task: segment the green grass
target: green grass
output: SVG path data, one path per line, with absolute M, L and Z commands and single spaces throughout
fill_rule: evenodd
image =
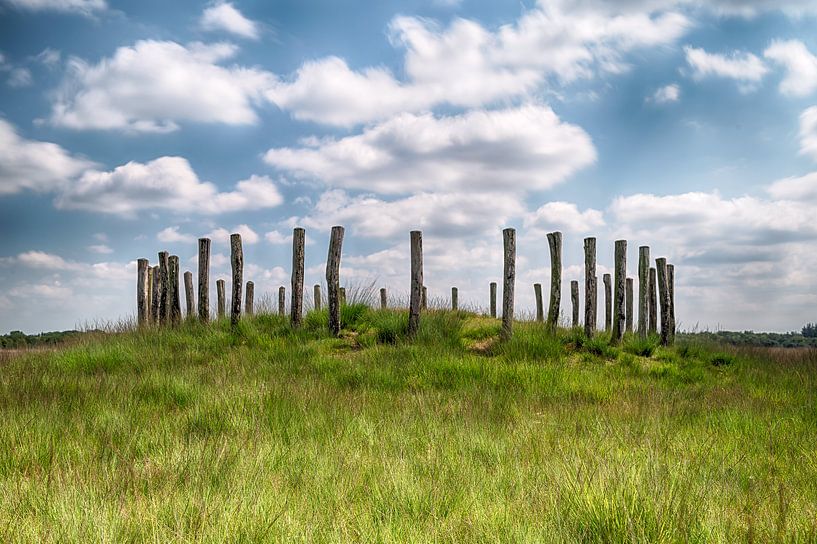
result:
M 611 347 L 603 333 L 589 340 L 578 330 L 562 330 L 551 336 L 540 323 L 517 323 L 512 341 L 498 343 L 499 321 L 467 314 L 435 310 L 425 313 L 416 339 L 407 338 L 404 311 L 373 311 L 354 303 L 343 309 L 344 335 L 334 339 L 325 332 L 326 312 L 309 312 L 300 330 L 292 330 L 284 317 L 262 315 L 242 322 L 235 331 L 224 321 L 205 326 L 189 322 L 174 330 L 151 330 L 85 338 L 60 350 L 0 358 L 0 541 L 5 542 L 668 542 L 816 542 L 817 533 L 817 354 L 812 351 L 787 352 L 684 343 L 669 349 L 628 336 L 620 347 Z

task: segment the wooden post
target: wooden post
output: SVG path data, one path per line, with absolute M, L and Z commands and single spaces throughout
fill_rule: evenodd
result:
M 579 326 L 579 284 L 578 280 L 571 280 L 571 292 L 572 314 L 572 327 L 575 328 Z
M 146 316 L 148 324 L 153 322 L 153 300 L 154 278 L 154 268 L 148 265 L 147 270 L 147 314 Z
M 610 332 L 612 323 L 612 298 L 611 277 L 609 273 L 603 275 L 603 280 L 605 291 L 605 332 Z
M 584 238 L 585 268 L 585 320 L 584 324 L 586 337 L 591 338 L 596 329 L 597 321 L 597 287 L 596 264 L 596 238 L 592 237 Z
M 242 306 L 243 270 L 243 252 L 241 236 L 238 232 L 230 235 L 231 256 L 232 278 L 231 319 L 231 323 L 234 327 L 240 319 Z
M 211 240 L 208 238 L 199 238 L 198 269 L 198 309 L 199 317 L 202 322 L 208 322 L 210 306 L 209 297 L 209 276 L 210 256 Z
M 457 311 L 458 309 L 458 288 L 456 287 L 452 287 L 451 294 L 451 296 L 452 310 Z
M 347 305 L 346 287 L 340 287 L 339 289 L 339 293 L 340 303 L 341 307 Z
M 665 258 L 658 258 L 656 261 L 657 279 L 661 321 L 660 326 L 661 343 L 665 346 L 670 345 L 670 306 L 667 276 L 667 266 Z
M 313 305 L 315 310 L 320 312 L 321 308 L 321 288 L 319 284 L 315 284 L 313 287 Z
M 195 307 L 192 272 L 188 271 L 185 271 L 183 276 L 184 278 L 185 290 L 186 312 L 187 318 L 192 318 L 195 314 Z
M 380 305 L 381 309 L 386 309 L 387 307 L 387 292 L 386 288 L 380 288 Z
M 159 265 L 152 267 L 152 286 L 151 319 L 153 324 L 159 324 L 160 314 L 161 279 L 160 274 Z
M 278 293 L 278 313 L 282 316 L 286 314 L 286 290 L 284 286 L 280 286 Z
M 424 284 L 422 287 L 421 302 L 421 306 L 423 310 L 427 309 L 427 288 Z
M 160 276 L 159 317 L 159 323 L 164 326 L 168 323 L 170 315 L 169 284 L 169 257 L 168 252 L 164 251 L 158 253 Z
M 646 338 L 648 333 L 649 309 L 649 289 L 650 257 L 650 250 L 649 246 L 641 246 L 639 249 L 639 260 L 638 279 L 639 283 L 638 314 L 638 333 L 641 338 Z
M 422 236 L 422 232 L 415 230 L 410 232 L 410 299 L 408 329 L 408 335 L 415 335 L 419 329 L 421 311 L 424 307 L 424 286 Z
M 303 299 L 304 267 L 304 257 L 305 229 L 296 226 L 293 231 L 292 265 L 291 284 L 291 301 L 290 314 L 292 326 L 297 327 L 301 325 L 302 321 Z
M 625 300 L 626 302 L 626 333 L 632 333 L 633 331 L 634 296 L 634 282 L 633 278 L 626 278 Z
M 561 257 L 562 251 L 562 233 L 557 231 L 547 234 L 551 260 L 551 279 L 550 300 L 548 314 L 548 328 L 554 331 L 557 329 L 560 312 L 561 288 L 561 283 L 562 261 Z
M 340 304 L 339 271 L 344 230 L 342 226 L 332 226 L 327 262 L 326 274 L 329 315 L 329 328 L 333 335 L 338 335 L 341 329 L 340 316 Z
M 669 329 L 670 337 L 670 344 L 674 344 L 676 329 L 676 324 L 674 304 L 674 265 L 670 264 L 667 264 L 667 279 L 669 303 L 669 319 L 670 325 Z
M 218 318 L 224 318 L 226 313 L 226 301 L 225 284 L 225 280 L 221 279 L 216 280 L 217 294 L 217 314 Z
M 624 334 L 626 323 L 626 302 L 625 298 L 626 282 L 626 254 L 627 244 L 626 240 L 617 240 L 615 244 L 614 294 L 613 303 L 613 317 L 611 342 L 618 343 L 622 340 Z
M 490 282 L 490 314 L 493 319 L 497 317 L 497 282 Z
M 254 315 L 254 281 L 246 281 L 245 304 L 245 312 L 248 317 Z
M 137 260 L 137 324 L 141 327 L 147 323 L 148 307 L 148 274 L 147 270 L 149 264 L 148 259 L 141 258 Z
M 171 255 L 169 258 L 169 279 L 170 285 L 169 292 L 171 304 L 170 305 L 170 321 L 175 325 L 181 322 L 181 312 L 179 274 L 179 257 L 175 255 Z
M 504 268 L 503 269 L 503 310 L 501 336 L 503 340 L 509 340 L 512 335 L 514 312 L 515 263 L 516 259 L 516 233 L 514 228 L 505 228 L 503 232 Z
M 649 321 L 648 326 L 648 330 L 649 334 L 657 334 L 657 328 L 658 313 L 657 308 L 657 277 L 656 268 L 651 267 L 649 272 L 648 300 L 649 304 L 648 317 Z
M 542 293 L 542 287 L 540 283 L 534 283 L 534 289 L 536 308 L 536 322 L 543 322 L 544 320 L 543 302 Z

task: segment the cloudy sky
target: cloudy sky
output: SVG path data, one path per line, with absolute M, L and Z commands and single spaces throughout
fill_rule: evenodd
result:
M 600 273 L 610 271 L 615 238 L 629 239 L 628 270 L 635 277 L 638 244 L 676 264 L 678 320 L 683 328 L 790 330 L 817 319 L 817 6 L 813 0 L 558 0 L 491 2 L 456 0 L 167 2 L 96 0 L 0 0 L 0 332 L 63 329 L 96 319 L 115 319 L 135 311 L 135 259 L 166 249 L 180 256 L 184 269 L 195 270 L 196 237 L 212 237 L 214 277 L 227 277 L 229 232 L 243 233 L 246 272 L 263 294 L 289 282 L 291 229 L 307 228 L 307 285 L 322 281 L 330 226 L 345 225 L 342 282 L 385 285 L 394 293 L 406 293 L 409 277 L 408 231 L 423 229 L 427 282 L 432 297 L 447 297 L 452 284 L 459 287 L 461 304 L 487 305 L 488 282 L 501 280 L 501 228 L 518 228 L 518 308 L 531 309 L 534 282 L 550 282 L 546 232 L 562 230 L 565 242 L 565 302 L 569 302 L 567 279 L 582 279 L 582 237 L 598 236 Z

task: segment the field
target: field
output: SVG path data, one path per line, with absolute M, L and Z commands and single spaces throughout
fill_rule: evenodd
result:
M 337 340 L 325 334 L 326 314 L 308 313 L 303 329 L 292 331 L 283 317 L 264 315 L 245 320 L 233 331 L 227 322 L 84 337 L 63 348 L 0 358 L 0 542 L 813 542 L 817 541 L 817 351 L 746 349 L 694 343 L 681 337 L 671 350 L 629 336 L 621 347 L 611 347 L 602 335 L 588 341 L 580 331 L 562 330 L 550 335 L 539 324 L 517 322 L 511 342 L 497 342 L 498 321 L 463 312 L 431 311 L 424 315 L 418 338 L 405 339 L 405 313 L 344 306 L 345 335 Z

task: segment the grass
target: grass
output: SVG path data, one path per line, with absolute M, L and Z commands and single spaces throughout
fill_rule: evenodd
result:
M 89 337 L 59 350 L 10 357 L 0 363 L 0 542 L 372 542 L 817 542 L 817 352 L 785 352 L 683 343 L 671 349 L 631 337 L 613 348 L 602 333 L 590 340 L 574 329 L 549 335 L 539 323 L 517 323 L 512 341 L 498 343 L 499 322 L 465 313 L 434 310 L 424 313 L 417 339 L 407 340 L 404 311 L 375 311 L 354 303 L 343 310 L 344 335 L 336 339 L 325 334 L 326 312 L 309 312 L 300 330 L 292 330 L 284 317 L 260 314 L 231 331 L 228 322 Z

